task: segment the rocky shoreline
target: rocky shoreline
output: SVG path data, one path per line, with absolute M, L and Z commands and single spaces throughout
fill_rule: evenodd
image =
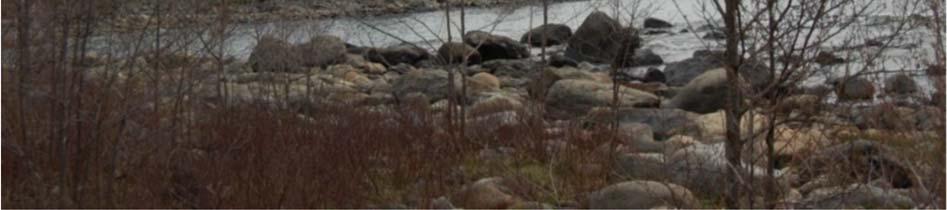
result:
M 243 24 L 256 24 L 327 19 L 347 17 L 371 17 L 432 11 L 443 9 L 444 5 L 440 0 L 342 0 L 320 1 L 282 0 L 260 0 L 256 1 L 244 1 L 227 6 L 228 23 Z M 127 8 L 130 12 L 124 15 L 120 15 L 107 23 L 118 31 L 130 31 L 144 27 L 157 25 L 157 20 L 153 16 L 150 6 L 136 6 L 130 4 L 132 8 Z M 163 28 L 182 28 L 213 24 L 217 22 L 220 17 L 221 10 L 216 8 L 181 16 L 165 17 L 160 21 Z M 539 3 L 531 0 L 468 0 L 464 2 L 465 7 L 476 8 L 489 8 L 512 7 Z M 575 0 L 554 0 L 551 2 L 562 2 Z M 459 1 L 454 4 L 454 8 L 461 6 Z
M 470 31 L 462 42 L 445 43 L 434 53 L 409 45 L 399 45 L 380 48 L 353 46 L 334 36 L 319 35 L 297 45 L 273 37 L 264 37 L 259 41 L 246 63 L 235 62 L 221 81 L 233 99 L 243 102 L 303 107 L 301 113 L 329 104 L 381 110 L 404 104 L 416 104 L 442 115 L 452 96 L 468 109 L 466 120 L 480 132 L 491 133 L 517 121 L 535 98 L 547 107 L 544 125 L 575 123 L 594 127 L 618 118 L 619 145 L 602 145 L 601 154 L 615 159 L 616 173 L 633 179 L 611 185 L 590 193 L 587 205 L 592 208 L 700 208 L 700 198 L 725 195 L 724 174 L 728 169 L 724 155 L 725 123 L 723 109 L 727 80 L 722 65 L 722 52 L 710 50 L 697 51 L 688 59 L 665 64 L 661 58 L 645 48 L 629 54 L 621 49 L 637 49 L 645 42 L 637 31 L 662 31 L 670 24 L 652 20 L 642 29 L 624 27 L 603 12 L 593 12 L 577 29 L 556 25 L 538 26 L 518 40 L 481 31 Z M 945 122 L 937 109 L 944 104 L 920 93 L 914 79 L 898 74 L 887 79 L 885 87 L 863 78 L 847 78 L 822 85 L 820 90 L 793 91 L 779 107 L 777 116 L 811 116 L 816 122 L 779 125 L 774 141 L 781 167 L 776 170 L 780 207 L 848 208 L 865 206 L 895 208 L 913 207 L 925 202 L 911 197 L 920 191 L 915 177 L 921 176 L 893 152 L 891 146 L 861 137 L 896 132 L 918 140 L 935 138 Z M 434 200 L 431 206 L 447 208 L 577 207 L 571 204 L 551 204 L 525 200 L 506 191 L 508 178 L 487 177 L 468 184 L 454 193 Z M 753 138 L 746 146 L 746 166 L 757 175 L 748 178 L 761 184 L 766 164 L 759 139 Z M 856 108 L 827 106 L 826 97 L 832 94 L 845 101 L 872 101 L 883 96 L 911 98 L 899 104 L 882 104 Z M 593 67 L 606 61 L 631 59 L 638 62 L 617 62 L 623 68 L 668 65 L 664 70 L 651 69 L 642 74 L 626 73 L 611 75 Z M 763 62 L 746 62 L 742 69 L 750 88 L 759 88 L 769 83 Z M 564 53 L 553 56 L 548 64 L 536 61 L 527 49 L 527 45 L 568 45 Z M 740 128 L 749 135 L 763 133 L 765 116 L 750 112 Z M 833 65 L 847 61 L 821 54 L 811 62 L 821 65 Z M 566 148 L 575 143 L 552 138 L 542 143 L 549 148 Z M 612 111 L 612 87 L 617 81 L 621 98 L 618 108 Z M 829 172 L 830 164 L 853 161 L 852 167 Z M 217 94 L 215 84 L 207 84 L 204 98 L 213 99 Z M 847 176 L 860 178 L 830 183 L 823 180 Z M 452 88 L 448 74 L 452 71 L 469 77 L 456 77 Z M 466 84 L 466 95 L 454 96 L 450 91 L 460 92 L 459 84 Z M 559 126 L 540 132 L 555 137 Z M 873 176 L 870 185 L 860 183 L 863 176 Z M 713 29 L 699 32 L 714 35 Z M 275 86 L 277 94 L 267 94 Z M 486 148 L 487 153 L 502 148 Z M 499 158 L 510 155 L 495 152 Z M 576 167 L 597 168 L 588 164 Z M 887 174 L 873 174 L 884 169 Z

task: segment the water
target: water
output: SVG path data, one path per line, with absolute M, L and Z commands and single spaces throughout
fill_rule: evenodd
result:
M 433 51 L 447 38 L 448 30 L 443 11 L 429 11 L 406 14 L 364 18 L 352 17 L 311 21 L 292 21 L 262 24 L 245 24 L 233 26 L 230 36 L 223 47 L 225 54 L 243 61 L 248 57 L 258 38 L 264 34 L 275 34 L 283 37 L 293 43 L 300 43 L 317 34 L 335 35 L 349 43 L 361 46 L 380 47 L 398 44 L 404 41 L 413 43 Z M 690 58 L 694 51 L 702 49 L 721 49 L 722 42 L 700 39 L 704 32 L 695 30 L 701 26 L 719 19 L 711 1 L 701 0 L 627 0 L 623 1 L 603 0 L 558 2 L 549 6 L 549 23 L 565 24 L 575 29 L 580 25 L 587 15 L 595 11 L 601 11 L 614 17 L 618 14 L 621 23 L 641 26 L 644 17 L 653 17 L 665 20 L 675 25 L 669 34 L 646 36 L 644 48 L 650 49 L 663 58 L 666 63 Z M 877 54 L 869 50 L 851 51 L 837 51 L 837 55 L 852 58 L 853 62 L 822 69 L 825 73 L 809 79 L 804 84 L 816 85 L 831 77 L 837 77 L 863 69 L 874 71 L 918 71 L 925 64 L 933 61 L 932 35 L 927 29 L 914 27 L 906 29 L 902 37 L 898 37 L 894 44 L 901 47 L 885 51 Z M 522 34 L 532 28 L 542 24 L 542 8 L 538 5 L 527 5 L 511 8 L 468 8 L 466 12 L 467 31 L 482 30 L 518 40 Z M 836 47 L 849 45 L 893 31 L 893 27 L 885 26 L 883 20 L 895 14 L 925 14 L 922 7 L 907 8 L 906 1 L 875 1 L 863 0 L 854 6 L 867 6 L 869 16 L 859 23 L 843 31 L 819 47 L 831 51 Z M 95 38 L 97 51 L 121 54 L 136 51 L 137 47 L 147 47 L 154 39 L 150 34 L 113 34 Z M 161 35 L 168 40 L 187 40 L 177 43 L 199 53 L 205 46 L 198 39 L 206 28 L 194 28 L 164 31 Z M 452 39 L 457 42 L 459 35 L 459 10 L 452 13 Z M 924 75 L 916 75 L 923 90 L 930 91 L 934 88 Z M 863 61 L 872 56 L 877 56 L 881 62 L 866 68 Z M 878 85 L 889 74 L 872 75 Z M 10 54 L 8 49 L 4 54 L 5 61 Z M 685 28 L 692 32 L 679 33 Z

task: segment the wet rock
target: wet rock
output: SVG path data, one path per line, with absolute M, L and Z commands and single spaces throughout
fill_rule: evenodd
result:
M 832 65 L 841 64 L 846 62 L 846 60 L 841 58 L 837 56 L 832 53 L 823 51 L 816 55 L 816 56 L 813 61 L 821 65 Z
M 702 37 L 703 39 L 714 40 L 724 40 L 728 37 L 727 36 L 724 32 L 715 30 L 708 32 Z
M 555 67 L 563 67 L 567 66 L 572 67 L 576 67 L 578 66 L 578 62 L 573 59 L 570 58 L 562 55 L 554 55 L 549 58 L 549 65 Z
M 452 42 L 443 44 L 438 50 L 438 54 L 440 58 L 443 63 L 452 64 L 459 64 L 463 62 L 466 57 L 467 65 L 479 64 L 481 61 L 481 56 L 479 52 L 474 48 L 468 45 L 461 43 Z
M 914 79 L 909 76 L 905 74 L 897 74 L 887 78 L 885 81 L 885 87 L 884 89 L 887 94 L 898 95 L 908 95 L 916 93 L 918 88 L 916 83 Z
M 631 63 L 630 67 L 643 66 L 658 65 L 665 64 L 662 58 L 649 49 L 643 49 L 637 51 Z
M 569 40 L 572 35 L 572 29 L 566 25 L 562 24 L 546 24 L 530 30 L 521 37 L 520 42 L 530 44 L 531 46 L 538 47 L 552 46 L 564 44 Z
M 432 57 L 426 50 L 412 45 L 403 44 L 380 49 L 370 49 L 365 52 L 365 56 L 369 61 L 380 63 L 388 67 L 400 64 L 405 64 L 415 66 L 422 60 L 426 60 Z
M 644 76 L 641 81 L 644 83 L 649 83 L 654 82 L 665 83 L 666 81 L 666 75 L 660 70 L 656 68 L 649 68 L 646 72 Z
M 480 54 L 482 61 L 486 61 L 498 59 L 513 59 L 528 58 L 530 53 L 526 46 L 519 43 L 508 37 L 496 35 L 481 31 L 469 31 L 464 38 L 464 43 L 475 48 Z
M 687 188 L 675 184 L 650 181 L 645 181 L 638 180 L 623 182 L 606 187 L 589 195 L 589 207 L 595 209 L 643 209 L 670 205 L 676 208 L 696 208 L 698 203 L 697 199 L 693 195 Z
M 692 57 L 681 61 L 668 63 L 663 71 L 667 77 L 667 84 L 670 86 L 683 86 L 698 76 L 710 70 L 723 67 L 724 55 L 722 51 L 699 50 L 694 52 Z M 748 79 L 753 87 L 762 87 L 769 84 L 769 75 L 766 70 L 767 66 L 759 62 L 751 61 L 746 61 L 740 68 L 741 77 Z
M 566 56 L 579 62 L 586 61 L 596 63 L 612 63 L 619 55 L 627 54 L 632 57 L 634 53 L 620 52 L 622 50 L 633 50 L 641 46 L 641 39 L 635 33 L 633 29 L 622 27 L 619 22 L 602 12 L 597 11 L 590 14 L 575 32 L 569 43 L 565 53 Z
M 500 59 L 496 60 L 491 60 L 483 62 L 482 67 L 492 73 L 498 76 L 506 76 L 518 78 L 526 77 L 537 70 L 538 64 L 528 59 L 509 60 L 507 59 Z
M 660 19 L 654 18 L 649 17 L 644 20 L 644 27 L 647 28 L 668 28 L 673 27 L 673 25 L 666 21 Z

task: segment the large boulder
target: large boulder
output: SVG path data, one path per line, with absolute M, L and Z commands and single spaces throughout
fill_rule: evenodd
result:
M 538 80 L 531 80 L 528 86 L 529 95 L 536 97 L 545 95 L 553 84 L 560 80 L 569 79 L 575 79 L 595 81 L 597 82 L 606 83 L 611 82 L 607 75 L 585 71 L 570 67 L 563 67 L 561 68 L 545 68 L 541 74 L 541 78 Z
M 720 68 L 724 66 L 724 55 L 722 51 L 699 50 L 694 52 L 692 57 L 681 61 L 668 63 L 664 69 L 667 79 L 668 86 L 683 86 L 698 76 L 712 69 Z M 768 84 L 769 75 L 765 64 L 747 59 L 740 67 L 741 77 L 748 79 L 754 87 L 760 87 Z
M 578 67 L 578 62 L 573 59 L 570 58 L 559 54 L 555 54 L 555 55 L 549 57 L 549 61 L 548 62 L 550 66 L 557 67 L 563 67 L 567 66 L 572 67 Z
M 873 83 L 867 79 L 856 77 L 852 78 L 846 78 L 836 82 L 836 95 L 839 99 L 844 100 L 869 100 L 873 99 L 876 91 Z
M 657 180 L 667 177 L 667 166 L 664 161 L 665 157 L 663 153 L 649 152 L 642 152 L 640 153 L 627 153 L 619 155 L 618 156 L 615 162 L 615 167 L 616 173 L 623 177 Z
M 438 50 L 438 54 L 440 58 L 443 63 L 452 64 L 461 64 L 466 57 L 468 65 L 478 64 L 482 61 L 480 53 L 474 48 L 464 43 L 450 42 L 442 45 Z
M 676 108 L 699 113 L 709 113 L 714 112 L 723 107 L 726 101 L 727 89 L 728 85 L 726 71 L 723 69 L 715 69 L 704 73 L 691 81 L 670 100 L 665 102 L 661 107 L 672 108 Z
M 635 52 L 634 58 L 631 62 L 630 67 L 642 66 L 659 65 L 663 64 L 664 62 L 662 58 L 649 49 L 642 49 L 644 50 L 639 50 Z
M 897 74 L 887 78 L 885 81 L 885 88 L 884 86 L 885 93 L 893 95 L 907 95 L 916 93 L 918 88 L 916 83 L 914 79 L 909 76 L 905 74 Z
M 664 140 L 676 134 L 684 134 L 692 136 L 699 136 L 700 129 L 697 121 L 700 115 L 678 109 L 637 108 L 622 108 L 616 113 L 609 112 L 601 113 L 590 113 L 587 119 L 593 122 L 606 123 L 617 118 L 620 124 L 641 123 L 650 126 L 655 140 Z
M 477 49 L 480 54 L 483 62 L 496 59 L 515 59 L 528 58 L 530 53 L 526 46 L 509 38 L 504 36 L 496 35 L 481 31 L 469 31 L 464 38 L 464 43 Z
M 269 36 L 264 36 L 259 40 L 248 58 L 247 65 L 249 65 L 254 72 L 288 72 L 300 70 L 300 58 L 292 45 L 285 41 Z
M 409 94 L 420 93 L 426 95 L 431 102 L 445 99 L 448 95 L 449 90 L 448 79 L 448 72 L 441 70 L 415 70 L 405 74 L 393 81 L 392 85 L 393 93 L 397 99 L 405 99 Z M 454 78 L 459 80 L 459 76 Z M 459 81 L 454 83 L 459 85 Z
M 526 59 L 511 60 L 507 59 L 497 59 L 483 62 L 481 66 L 494 74 L 498 76 L 505 76 L 519 78 L 525 77 L 529 75 L 536 70 L 539 65 L 536 65 L 539 63 Z
M 845 63 L 847 61 L 844 59 L 839 57 L 832 53 L 823 51 L 823 52 L 818 53 L 814 58 L 814 62 L 824 66 L 829 65 L 833 65 Z
M 610 106 L 613 100 L 612 85 L 610 84 L 587 80 L 566 79 L 557 81 L 548 90 L 545 100 L 546 104 L 553 108 L 563 111 L 569 114 L 579 115 L 583 115 L 594 107 Z M 638 90 L 624 87 L 620 87 L 619 92 L 619 99 L 620 107 L 655 107 L 659 102 L 659 98 L 653 94 Z
M 318 66 L 323 67 L 345 61 L 345 54 L 347 53 L 345 43 L 339 37 L 327 35 L 316 35 L 307 42 L 300 44 L 297 48 L 303 66 L 310 67 Z
M 562 24 L 545 24 L 529 31 L 522 36 L 520 41 L 523 43 L 527 43 L 535 47 L 541 47 L 565 44 L 571 37 L 573 35 L 572 30 L 569 26 Z
M 654 82 L 665 83 L 666 81 L 666 76 L 662 71 L 655 68 L 649 68 L 641 79 L 642 82 L 647 83 Z
M 482 179 L 463 187 L 460 191 L 455 194 L 451 198 L 458 207 L 472 209 L 505 209 L 517 203 L 517 198 L 511 195 L 512 192 L 505 186 L 503 184 L 504 179 L 496 177 Z
M 644 28 L 668 28 L 673 27 L 673 25 L 666 21 L 660 19 L 654 18 L 649 17 L 644 20 Z
M 498 91 L 500 88 L 500 82 L 494 75 L 485 72 L 481 72 L 467 78 L 467 85 L 468 93 L 475 94 L 485 92 Z
M 622 60 L 631 60 L 634 53 L 629 53 L 641 46 L 641 38 L 630 28 L 623 28 L 618 21 L 610 17 L 603 12 L 596 11 L 590 14 L 575 32 L 571 39 L 565 53 L 566 56 L 580 62 L 585 61 L 595 63 L 611 63 L 618 57 L 623 55 L 628 56 Z
M 403 44 L 379 49 L 370 49 L 365 52 L 365 57 L 370 61 L 384 64 L 386 67 L 393 66 L 400 64 L 417 65 L 418 62 L 431 58 L 430 53 L 425 49 L 410 45 Z
M 717 30 L 713 30 L 706 33 L 705 34 L 702 38 L 704 39 L 713 40 L 723 40 L 727 38 L 727 36 L 725 32 Z
M 637 180 L 623 182 L 606 187 L 589 195 L 589 207 L 595 209 L 645 209 L 657 207 L 690 208 L 696 208 L 699 203 L 692 193 L 686 188 L 675 184 L 652 181 Z

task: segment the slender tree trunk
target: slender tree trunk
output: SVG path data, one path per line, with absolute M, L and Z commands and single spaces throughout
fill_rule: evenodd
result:
M 619 126 L 618 111 L 619 106 L 620 108 L 620 99 L 619 101 L 620 93 L 620 88 L 618 78 L 618 72 L 619 68 L 623 67 L 625 62 L 624 58 L 624 54 L 627 50 L 629 37 L 623 35 L 618 42 L 622 45 L 620 48 L 618 54 L 614 58 L 610 74 L 611 79 L 612 83 L 612 97 L 611 110 L 614 117 L 610 125 L 610 129 L 613 134 L 617 134 L 617 130 Z M 620 27 L 621 23 L 621 19 L 619 13 L 621 5 L 619 0 L 614 2 L 615 12 L 615 17 L 618 22 Z M 613 135 L 613 140 L 618 137 Z
M 775 113 L 769 112 L 768 122 L 766 125 L 767 130 L 765 138 L 766 148 L 766 156 L 767 162 L 766 175 L 765 196 L 764 203 L 766 208 L 775 208 L 776 194 L 776 190 L 774 173 L 776 162 L 774 151 L 775 126 Z M 769 19 L 768 28 L 767 50 L 769 54 L 769 69 L 770 81 L 776 81 L 775 78 L 777 74 L 776 70 L 777 66 L 776 59 L 776 47 L 775 49 L 776 33 L 778 32 L 778 28 L 775 9 L 776 0 L 767 0 L 767 11 Z M 777 97 L 780 97 L 776 94 L 773 94 L 769 104 L 774 107 L 778 101 Z
M 447 112 L 448 132 L 452 137 L 456 134 L 455 121 L 456 117 L 455 114 L 456 94 L 454 88 L 455 85 L 454 80 L 455 76 L 453 66 L 454 65 L 453 56 L 447 56 L 447 58 L 441 58 L 447 60 L 446 62 L 448 66 L 447 70 L 448 72 L 448 103 Z M 451 6 L 451 1 L 449 0 L 444 1 L 445 7 L 445 19 L 447 30 L 447 43 L 452 43 L 451 20 L 450 14 Z M 450 51 L 458 50 L 448 48 L 448 52 L 454 53 Z
M 725 63 L 728 86 L 727 91 L 728 93 L 725 107 L 726 121 L 726 139 L 725 144 L 726 154 L 726 158 L 728 162 L 727 181 L 729 188 L 725 201 L 727 208 L 739 208 L 739 200 L 744 197 L 741 191 L 742 169 L 742 143 L 740 127 L 742 97 L 740 89 L 739 70 L 740 62 L 739 43 L 740 41 L 738 20 L 740 13 L 740 0 L 726 0 L 723 14 L 723 18 L 726 26 L 726 40 Z
M 460 69 L 461 81 L 461 95 L 459 99 L 460 101 L 460 111 L 458 119 L 460 138 L 465 138 L 466 118 L 466 110 L 465 106 L 467 103 L 466 99 L 467 93 L 467 64 L 469 55 L 465 54 L 461 63 Z M 466 36 L 465 15 L 466 0 L 461 0 L 460 13 L 460 27 L 461 41 L 465 40 Z

